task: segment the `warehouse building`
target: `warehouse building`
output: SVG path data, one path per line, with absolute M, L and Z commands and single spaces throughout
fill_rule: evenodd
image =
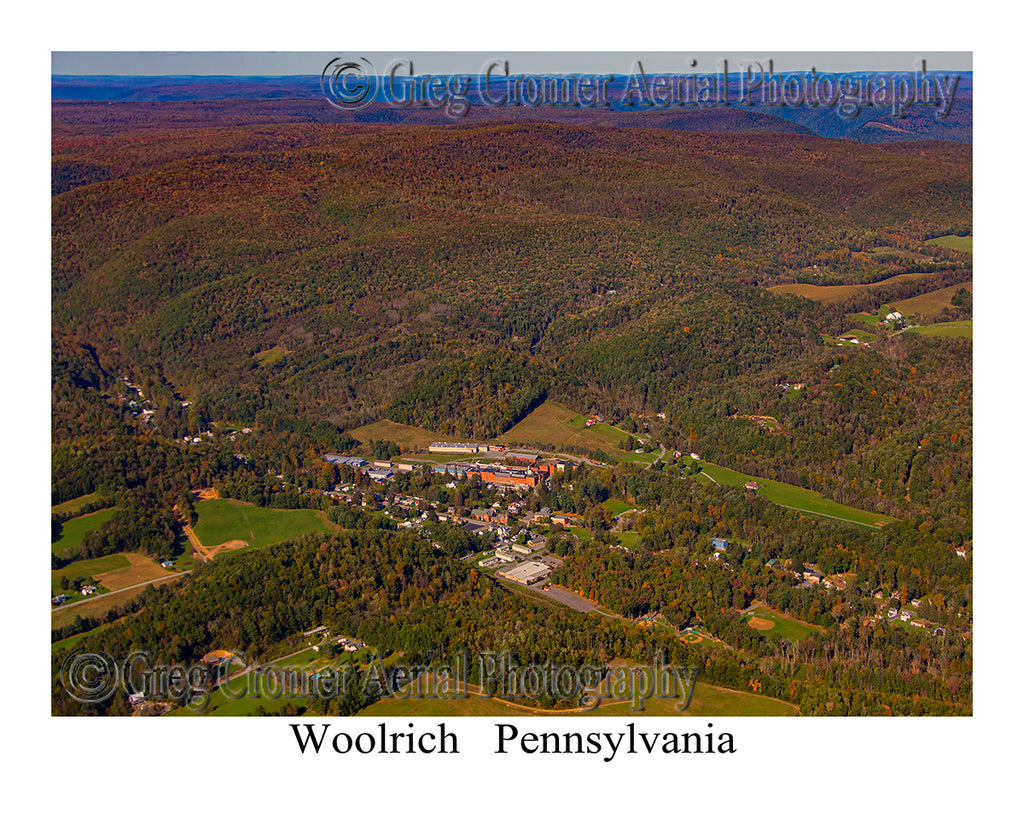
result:
M 552 569 L 547 565 L 538 561 L 528 561 L 510 569 L 498 571 L 497 575 L 504 578 L 523 585 L 527 585 L 550 575 Z

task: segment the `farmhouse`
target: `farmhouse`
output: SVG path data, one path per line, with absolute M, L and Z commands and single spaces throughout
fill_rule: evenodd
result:
M 756 491 L 759 489 L 759 485 L 757 481 L 752 480 L 745 483 L 745 489 L 752 491 Z

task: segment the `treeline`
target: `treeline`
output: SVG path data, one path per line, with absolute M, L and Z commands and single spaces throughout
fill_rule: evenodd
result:
M 548 661 L 577 665 L 586 662 L 605 662 L 617 656 L 649 660 L 655 648 L 663 648 L 626 623 L 599 623 L 592 629 L 583 614 L 538 609 L 414 534 L 358 530 L 337 536 L 304 538 L 294 543 L 220 557 L 174 587 L 149 588 L 142 597 L 143 611 L 128 621 L 85 636 L 78 647 L 81 651 L 105 651 L 116 658 L 143 649 L 157 662 L 196 662 L 208 649 L 228 647 L 245 652 L 250 661 L 271 659 L 274 651 L 303 630 L 322 623 L 334 632 L 356 636 L 384 652 L 403 651 L 405 662 L 450 661 L 461 651 L 474 658 L 482 651 L 509 651 L 515 662 Z M 120 690 L 110 702 L 85 705 L 72 700 L 59 682 L 62 653 L 54 654 L 54 714 L 117 713 L 126 709 Z M 677 645 L 674 656 L 678 659 L 685 650 Z
M 517 355 L 489 350 L 469 359 L 457 359 L 429 368 L 416 383 L 411 385 L 385 410 L 387 417 L 396 422 L 426 427 L 442 434 L 478 439 L 492 438 L 509 429 L 545 399 L 549 377 L 543 370 Z
M 689 559 L 685 554 L 633 554 L 596 545 L 578 548 L 553 577 L 562 584 L 600 602 L 625 617 L 634 618 L 656 613 L 678 628 L 701 626 L 745 656 L 756 659 L 759 682 L 771 675 L 789 679 L 783 698 L 799 702 L 805 714 L 821 714 L 922 713 L 969 713 L 971 705 L 970 652 L 957 634 L 936 639 L 921 629 L 912 633 L 890 626 L 865 627 L 860 621 L 875 609 L 862 603 L 857 593 L 829 596 L 819 587 L 796 589 L 790 572 L 770 568 L 742 549 L 729 551 L 728 562 Z M 822 630 L 796 642 L 780 637 L 775 630 L 764 633 L 751 629 L 737 613 L 756 599 L 807 622 L 820 626 Z M 841 688 L 843 697 L 829 698 L 822 692 Z

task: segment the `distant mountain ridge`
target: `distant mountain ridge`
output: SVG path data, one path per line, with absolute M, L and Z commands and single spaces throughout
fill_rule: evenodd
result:
M 867 142 L 930 140 L 972 142 L 973 78 L 969 71 L 957 75 L 956 96 L 947 116 L 938 117 L 936 107 L 914 104 L 897 117 L 886 107 L 863 106 L 854 116 L 841 117 L 833 107 L 802 105 L 761 105 L 755 94 L 754 105 L 739 107 L 739 76 L 730 74 L 728 88 L 721 86 L 708 104 L 671 105 L 664 108 L 641 104 L 642 95 L 633 95 L 633 105 L 622 104 L 630 79 L 619 75 L 609 86 L 610 105 L 603 107 L 542 105 L 532 106 L 487 105 L 474 83 L 465 94 L 470 109 L 463 118 L 452 117 L 442 107 L 418 106 L 400 107 L 386 100 L 374 102 L 357 111 L 341 111 L 331 106 L 323 93 L 320 76 L 158 76 L 84 76 L 54 75 L 51 80 L 52 101 L 56 104 L 75 103 L 178 103 L 259 104 L 257 110 L 248 105 L 238 109 L 224 124 L 241 124 L 258 111 L 268 121 L 411 124 L 436 125 L 493 121 L 534 121 L 711 132 L 767 132 L 809 134 Z

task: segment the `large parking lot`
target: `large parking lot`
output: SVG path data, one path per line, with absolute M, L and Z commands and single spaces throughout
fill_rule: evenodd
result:
M 577 611 L 584 612 L 588 612 L 596 610 L 598 606 L 592 602 L 576 594 L 565 589 L 553 586 L 545 590 L 543 586 L 534 587 L 533 590 L 557 602 L 567 606 Z

